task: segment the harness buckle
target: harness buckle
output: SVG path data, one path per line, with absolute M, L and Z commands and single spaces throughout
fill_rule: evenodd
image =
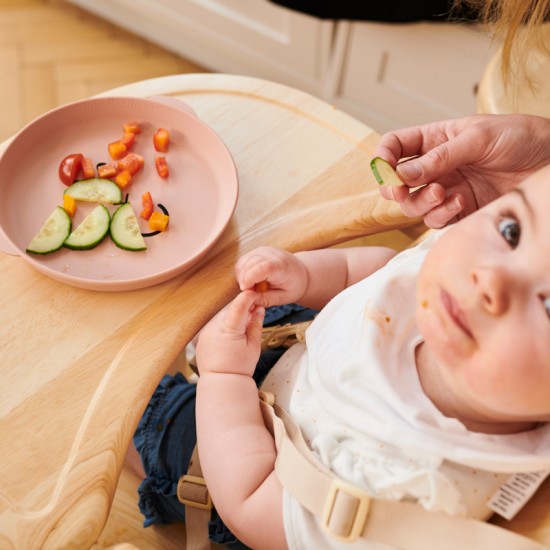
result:
M 182 475 L 178 481 L 177 490 L 177 496 L 179 501 L 185 505 L 204 510 L 211 510 L 213 507 L 212 500 L 206 485 L 204 478 L 191 475 Z
M 352 543 L 360 537 L 365 527 L 369 509 L 370 501 L 369 495 L 365 492 L 339 479 L 334 479 L 331 486 L 325 502 L 321 519 L 321 525 L 324 531 L 328 533 L 331 537 L 346 543 Z

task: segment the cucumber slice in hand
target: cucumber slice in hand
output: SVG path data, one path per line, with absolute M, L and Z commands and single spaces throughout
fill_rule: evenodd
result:
M 98 205 L 93 211 L 89 213 L 73 232 L 67 238 L 63 244 L 66 247 L 75 250 L 88 250 L 93 248 L 101 243 L 109 232 L 110 218 L 110 214 L 106 207 L 102 205 Z
M 76 200 L 88 202 L 93 202 L 115 204 L 122 202 L 122 191 L 114 182 L 108 179 L 98 178 L 93 178 L 85 180 L 79 180 L 67 188 L 64 193 L 68 194 Z
M 143 237 L 141 234 L 137 218 L 133 209 L 131 203 L 127 202 L 119 207 L 113 215 L 110 227 L 110 234 L 114 243 L 120 248 L 131 251 L 137 251 L 146 250 L 147 246 Z
M 390 164 L 385 160 L 380 157 L 373 158 L 370 163 L 371 169 L 376 180 L 381 186 L 403 186 L 404 184 Z
M 71 219 L 65 210 L 58 205 L 43 224 L 37 233 L 26 248 L 26 252 L 36 254 L 48 254 L 59 250 L 70 233 L 72 225 Z

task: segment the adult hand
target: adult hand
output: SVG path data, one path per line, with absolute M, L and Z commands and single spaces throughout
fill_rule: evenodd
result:
M 529 115 L 473 115 L 467 117 L 432 123 L 390 132 L 382 136 L 374 154 L 385 159 L 395 168 L 406 185 L 402 187 L 382 187 L 381 192 L 385 198 L 397 201 L 407 216 L 422 216 L 429 227 L 437 228 L 456 221 L 469 214 L 513 188 L 530 174 L 550 162 L 550 119 Z

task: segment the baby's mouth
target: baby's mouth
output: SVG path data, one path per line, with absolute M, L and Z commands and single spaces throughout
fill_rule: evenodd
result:
M 441 301 L 445 310 L 454 324 L 460 328 L 469 338 L 473 339 L 473 335 L 464 312 L 460 308 L 456 300 L 448 292 L 441 288 L 440 297 Z

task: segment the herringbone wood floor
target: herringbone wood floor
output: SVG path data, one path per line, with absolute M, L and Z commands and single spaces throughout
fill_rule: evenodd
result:
M 0 0 L 0 73 L 2 83 L 0 87 L 0 142 L 17 132 L 24 124 L 53 107 L 76 100 L 131 82 L 164 75 L 191 72 L 204 72 L 203 68 L 156 46 L 62 0 Z

